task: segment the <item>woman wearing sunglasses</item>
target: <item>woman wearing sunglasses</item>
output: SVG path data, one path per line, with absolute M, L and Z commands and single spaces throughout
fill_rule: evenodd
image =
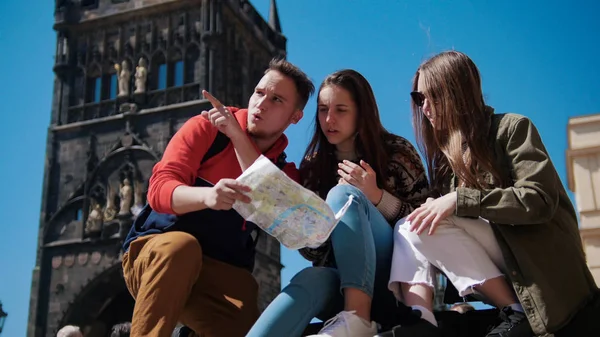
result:
M 406 216 L 425 201 L 429 189 L 424 168 L 416 150 L 405 138 L 387 132 L 381 123 L 375 98 L 370 85 L 362 75 L 353 70 L 342 70 L 329 75 L 323 82 L 319 90 L 314 133 L 300 168 L 301 178 L 305 187 L 320 195 L 336 213 L 352 195 L 353 201 L 325 244 L 316 249 L 302 249 L 301 254 L 315 265 L 299 272 L 266 309 L 248 335 L 252 337 L 284 336 L 289 337 L 300 336 L 314 316 L 328 322 L 316 336 L 347 337 L 371 337 L 377 333 L 377 323 L 389 326 L 396 317 L 398 308 L 394 297 L 387 288 L 393 249 L 393 227 L 398 219 Z
M 452 51 L 439 54 L 423 63 L 417 71 L 413 81 L 412 104 L 414 125 L 418 142 L 426 161 L 432 190 L 436 195 L 396 224 L 393 262 L 389 287 L 408 304 L 417 304 L 432 310 L 433 271 L 437 268 L 445 274 L 462 296 L 473 293 L 480 294 L 501 310 L 498 323 L 486 336 L 529 336 L 553 333 L 567 325 L 574 315 L 593 295 L 597 288 L 587 266 L 579 234 L 576 214 L 535 126 L 528 118 L 515 114 L 496 114 L 484 101 L 478 69 L 469 57 L 459 52 Z

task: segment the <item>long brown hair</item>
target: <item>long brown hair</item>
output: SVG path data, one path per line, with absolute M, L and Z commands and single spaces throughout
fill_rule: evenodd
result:
M 385 144 L 389 133 L 381 123 L 378 109 L 374 94 L 368 81 L 358 72 L 350 69 L 344 69 L 327 76 L 320 86 L 319 93 L 327 86 L 337 86 L 344 89 L 349 93 L 357 107 L 357 136 L 355 140 L 355 150 L 360 157 L 371 166 L 376 173 L 378 187 L 388 190 L 387 181 L 388 174 L 387 165 L 388 155 Z M 305 153 L 305 158 L 300 166 L 300 173 L 305 187 L 315 192 L 324 198 L 330 189 L 337 184 L 336 177 L 337 160 L 335 154 L 335 146 L 328 142 L 321 128 L 318 118 L 318 107 L 315 117 L 314 133 Z
M 432 188 L 440 193 L 451 172 L 467 187 L 482 189 L 491 187 L 485 182 L 485 172 L 490 173 L 497 182 L 504 183 L 502 176 L 495 165 L 493 142 L 488 135 L 491 125 L 492 111 L 486 106 L 483 96 L 479 71 L 473 61 L 465 54 L 455 51 L 447 51 L 439 54 L 424 62 L 417 71 L 413 80 L 413 91 L 417 91 L 420 76 L 425 88 L 419 88 L 431 104 L 432 112 L 436 126 L 432 126 L 418 106 L 412 101 L 413 122 L 418 145 L 426 160 Z

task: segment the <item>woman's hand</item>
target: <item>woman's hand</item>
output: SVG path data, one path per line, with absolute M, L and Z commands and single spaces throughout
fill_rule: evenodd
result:
M 423 232 L 429 227 L 428 235 L 432 235 L 441 222 L 453 213 L 456 208 L 457 198 L 456 192 L 453 192 L 436 199 L 428 198 L 427 201 L 409 215 L 406 220 L 410 222 L 409 231 L 416 231 L 419 236 Z
M 383 192 L 384 191 L 377 186 L 376 174 L 369 164 L 361 160 L 359 165 L 356 164 L 347 160 L 344 160 L 338 164 L 338 173 L 344 181 L 360 189 L 373 204 L 378 204 L 382 197 Z

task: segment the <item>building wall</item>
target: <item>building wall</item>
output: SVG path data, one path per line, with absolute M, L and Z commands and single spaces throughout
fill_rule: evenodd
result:
M 580 216 L 580 231 L 589 266 L 596 281 L 600 286 L 600 114 L 570 118 L 568 126 L 568 142 L 567 159 L 568 181 L 569 188 L 574 192 L 578 211 Z

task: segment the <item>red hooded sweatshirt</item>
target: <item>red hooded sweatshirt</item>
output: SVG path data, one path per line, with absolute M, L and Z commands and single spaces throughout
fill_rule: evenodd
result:
M 242 172 L 232 143 L 230 142 L 224 150 L 201 165 L 202 158 L 206 154 L 217 134 L 218 130 L 210 122 L 200 115 L 188 120 L 173 137 L 167 146 L 162 158 L 154 167 L 149 186 L 147 198 L 150 205 L 156 212 L 175 214 L 172 207 L 172 195 L 175 188 L 181 185 L 192 185 L 197 177 L 203 178 L 213 184 L 224 178 L 237 178 Z M 288 144 L 288 138 L 283 134 L 269 150 L 262 154 L 273 161 L 284 151 Z M 230 108 L 229 109 L 234 114 L 242 129 L 247 129 L 247 109 Z M 294 163 L 289 163 L 282 169 L 290 178 L 299 181 L 299 173 Z M 261 152 L 256 147 L 257 153 Z

